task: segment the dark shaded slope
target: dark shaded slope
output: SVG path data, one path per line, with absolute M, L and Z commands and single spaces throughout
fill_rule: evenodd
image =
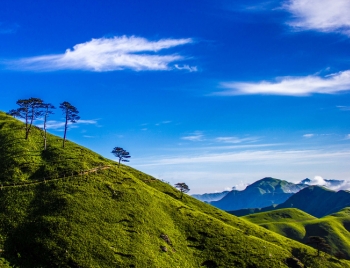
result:
M 346 207 L 350 206 L 350 192 L 346 191 L 340 191 L 336 192 L 320 186 L 311 186 L 304 189 L 290 197 L 287 201 L 277 206 L 276 205 L 276 209 L 285 208 L 297 208 L 306 212 L 316 217 L 322 217 L 332 213 L 334 213 Z
M 210 202 L 212 205 L 224 210 L 229 211 L 250 208 L 260 208 L 270 206 L 270 205 L 283 203 L 285 201 L 296 192 L 297 192 L 307 186 L 290 183 L 289 182 L 272 178 L 264 178 L 250 185 L 243 191 L 238 191 L 234 190 L 228 193 L 225 197 L 218 201 L 214 202 Z

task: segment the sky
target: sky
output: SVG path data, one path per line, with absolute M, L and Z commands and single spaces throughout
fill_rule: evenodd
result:
M 81 119 L 69 128 L 67 138 L 111 159 L 115 159 L 111 152 L 114 147 L 121 147 L 131 153 L 129 165 L 173 185 L 184 181 L 191 189 L 190 194 L 221 191 L 236 187 L 241 190 L 248 184 L 265 177 L 272 177 L 297 183 L 305 178 L 350 180 L 350 0 L 260 0 L 177 0 L 122 1 L 118 0 L 85 1 L 2 0 L 0 4 L 0 79 L 1 87 L 0 110 L 6 112 L 16 107 L 16 100 L 37 97 L 58 107 L 61 102 L 68 101 L 78 109 Z M 62 137 L 62 112 L 57 108 L 49 120 L 49 132 Z

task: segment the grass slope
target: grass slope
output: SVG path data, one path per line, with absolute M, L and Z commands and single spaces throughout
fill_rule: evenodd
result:
M 305 243 L 308 243 L 308 236 L 319 236 L 325 238 L 328 244 L 332 247 L 333 253 L 340 252 L 340 251 L 344 253 L 349 260 L 350 258 L 350 208 L 346 208 L 337 213 L 332 214 L 318 219 L 298 209 L 290 209 L 280 209 L 273 211 L 258 213 L 242 217 L 242 218 L 259 225 L 267 229 L 295 240 Z
M 1 157 L 0 178 L 2 186 L 0 192 L 0 267 L 250 267 L 292 267 L 295 256 L 309 267 L 350 267 L 350 263 L 327 256 L 320 258 L 315 257 L 315 250 L 309 247 L 269 231 L 245 220 L 240 219 L 186 195 L 181 199 L 178 191 L 173 187 L 141 172 L 123 165 L 119 169 L 111 164 L 115 163 L 69 141 L 65 149 L 61 149 L 61 139 L 50 135 L 48 142 L 48 150 L 43 153 L 39 130 L 34 128 L 28 140 L 24 140 L 23 124 L 0 112 L 0 125 Z

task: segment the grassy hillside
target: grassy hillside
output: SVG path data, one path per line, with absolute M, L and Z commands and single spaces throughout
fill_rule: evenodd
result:
M 0 192 L 0 266 L 5 267 L 292 267 L 296 257 L 309 267 L 350 267 L 350 262 L 339 260 L 329 256 L 315 257 L 315 250 L 309 247 L 269 231 L 245 220 L 240 219 L 186 195 L 181 199 L 178 191 L 173 187 L 141 172 L 123 165 L 119 169 L 110 161 L 78 145 L 68 142 L 65 149 L 61 149 L 61 138 L 49 135 L 47 151 L 42 151 L 43 145 L 39 130 L 34 128 L 28 140 L 24 140 L 23 124 L 0 112 L 1 167 L 0 178 L 2 186 Z
M 346 208 L 338 212 L 319 219 L 312 216 L 298 209 L 279 209 L 274 211 L 258 213 L 242 217 L 247 220 L 257 224 L 269 230 L 307 244 L 309 236 L 319 236 L 325 238 L 327 242 L 333 249 L 333 253 L 342 252 L 350 259 L 350 208 Z

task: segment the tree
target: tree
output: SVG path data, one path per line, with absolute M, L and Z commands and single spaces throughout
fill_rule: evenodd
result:
M 8 114 L 25 120 L 25 138 L 27 141 L 34 120 L 43 115 L 43 111 L 39 108 L 41 108 L 44 101 L 39 98 L 31 98 L 27 99 L 21 99 L 16 102 L 16 103 L 19 107 L 20 108 L 9 110 Z
M 44 150 L 46 150 L 47 146 L 47 124 L 47 119 L 50 114 L 53 114 L 52 109 L 56 109 L 55 108 L 52 104 L 48 103 L 43 103 L 41 107 L 43 110 L 44 119 L 43 128 L 44 134 L 43 132 L 44 146 Z
M 66 134 L 68 127 L 68 123 L 76 123 L 80 118 L 80 116 L 78 116 L 79 112 L 76 107 L 75 107 L 68 102 L 65 101 L 60 104 L 59 108 L 62 109 L 63 113 L 65 116 L 65 125 L 63 141 L 63 148 L 65 147 L 66 135 Z
M 312 244 L 317 250 L 317 256 L 319 256 L 321 250 L 326 252 L 331 250 L 331 247 L 327 244 L 325 239 L 321 237 L 317 236 L 310 236 L 308 237 L 309 241 L 308 244 Z
M 182 198 L 184 193 L 186 193 L 190 191 L 190 190 L 187 184 L 185 183 L 178 183 L 174 185 L 176 186 L 175 187 L 179 189 L 181 193 L 181 200 Z
M 120 165 L 121 160 L 123 162 L 129 162 L 128 158 L 130 158 L 131 157 L 129 152 L 128 152 L 122 148 L 120 147 L 115 147 L 112 151 L 111 153 L 115 155 L 114 156 L 118 158 L 119 159 L 118 168 Z

